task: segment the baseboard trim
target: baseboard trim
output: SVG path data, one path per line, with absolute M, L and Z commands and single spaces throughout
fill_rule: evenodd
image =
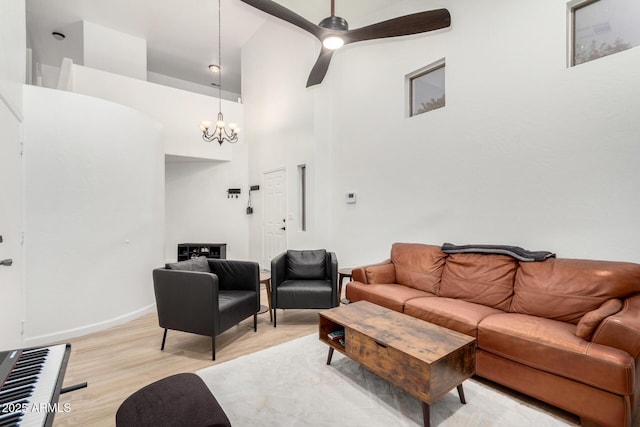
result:
M 123 324 L 155 310 L 155 303 L 129 313 L 110 319 L 100 322 L 80 327 L 38 336 L 25 338 L 24 343 L 25 348 L 28 347 L 41 346 L 62 341 L 100 331 Z

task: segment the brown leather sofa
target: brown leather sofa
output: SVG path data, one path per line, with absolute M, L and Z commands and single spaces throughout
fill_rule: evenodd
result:
M 438 246 L 420 244 L 396 243 L 392 246 L 390 259 L 381 263 L 355 268 L 352 274 L 353 281 L 346 285 L 346 298 L 353 302 L 365 300 L 477 338 L 476 374 L 580 416 L 582 420 L 606 426 L 630 426 L 639 402 L 640 372 L 640 264 L 621 262 L 551 258 L 538 262 L 522 262 L 508 255 L 469 253 L 447 254 Z

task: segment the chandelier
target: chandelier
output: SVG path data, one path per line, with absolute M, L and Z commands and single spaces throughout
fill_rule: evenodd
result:
M 224 119 L 221 106 L 222 71 L 221 54 L 221 0 L 218 0 L 218 65 L 209 65 L 209 69 L 213 72 L 218 74 L 218 90 L 219 110 L 214 128 L 210 121 L 203 121 L 200 126 L 203 140 L 209 142 L 215 141 L 222 145 L 223 142 L 235 143 L 238 142 L 238 137 L 239 129 L 235 123 L 229 123 L 229 128 L 227 129 Z

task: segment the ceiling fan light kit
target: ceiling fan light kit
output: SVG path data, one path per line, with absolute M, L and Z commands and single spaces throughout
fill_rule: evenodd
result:
M 422 33 L 449 27 L 451 23 L 451 17 L 447 9 L 440 9 L 416 13 L 395 18 L 352 30 L 348 30 L 348 23 L 344 18 L 335 16 L 335 1 L 331 0 L 331 15 L 316 25 L 290 10 L 271 0 L 241 0 L 241 1 L 275 17 L 290 23 L 312 34 L 322 42 L 323 47 L 317 60 L 311 71 L 307 83 L 307 88 L 322 82 L 327 72 L 334 51 L 345 44 L 368 40 L 402 36 Z

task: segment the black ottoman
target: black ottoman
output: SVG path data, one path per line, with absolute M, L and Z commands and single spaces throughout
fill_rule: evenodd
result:
M 217 401 L 201 378 L 194 373 L 184 373 L 168 377 L 148 385 L 137 391 L 127 398 L 119 407 L 116 414 L 116 427 L 180 427 L 231 426 L 230 421 Z

